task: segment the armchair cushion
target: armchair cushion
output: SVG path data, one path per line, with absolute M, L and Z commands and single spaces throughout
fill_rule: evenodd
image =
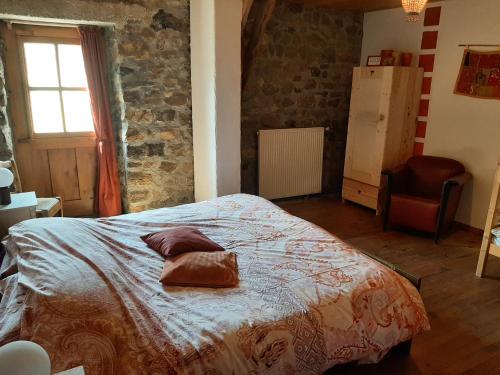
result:
M 436 227 L 440 205 L 440 201 L 404 194 L 393 194 L 391 198 L 390 211 L 389 219 L 391 224 L 404 227 L 411 228 L 422 231 L 430 232 L 434 232 Z
M 410 170 L 410 179 L 408 182 L 408 187 L 407 194 L 435 200 L 440 200 L 442 194 L 443 184 L 449 179 L 455 176 L 465 173 L 465 168 L 460 162 L 446 158 L 430 156 L 414 156 L 408 160 L 407 165 Z

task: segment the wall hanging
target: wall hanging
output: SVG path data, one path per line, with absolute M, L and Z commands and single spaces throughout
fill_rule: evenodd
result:
M 462 95 L 479 98 L 492 99 L 500 99 L 500 50 L 486 52 L 484 51 L 478 51 L 466 48 L 463 57 L 458 78 L 455 87 L 454 93 L 458 95 Z

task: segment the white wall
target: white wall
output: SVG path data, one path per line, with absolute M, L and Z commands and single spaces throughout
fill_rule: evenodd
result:
M 366 65 L 367 57 L 371 55 L 380 55 L 381 50 L 386 49 L 413 53 L 413 64 L 415 67 L 418 63 L 418 56 L 420 49 L 423 26 L 423 19 L 415 23 L 411 23 L 407 22 L 405 14 L 402 8 L 396 8 L 394 9 L 365 13 L 363 33 L 363 38 L 361 60 L 361 65 Z
M 191 0 L 191 46 L 193 137 L 194 160 L 195 200 L 199 201 L 240 192 L 240 171 L 241 157 L 240 147 L 241 57 L 241 30 L 242 4 L 241 0 Z
M 241 64 L 241 42 L 242 0 L 216 0 L 215 15 L 216 22 L 215 26 L 216 66 L 216 121 L 217 177 L 217 191 L 219 196 L 241 192 Z
M 495 168 L 500 154 L 500 101 L 471 98 L 452 94 L 462 58 L 463 49 L 457 46 L 462 43 L 472 43 L 489 44 L 500 43 L 500 0 L 449 0 L 441 3 L 442 10 L 432 87 L 424 154 L 449 157 L 461 161 L 473 175 L 473 183 L 468 186 L 464 193 L 457 216 L 457 220 L 477 228 L 484 227 L 491 191 Z M 402 24 L 403 15 L 396 10 L 365 13 L 365 35 L 363 43 L 363 56 L 376 53 L 383 48 L 420 49 L 421 25 Z
M 203 0 L 192 0 L 190 8 L 191 40 L 191 65 L 193 136 L 194 162 L 195 201 L 205 200 L 217 196 L 216 151 L 215 130 L 216 119 L 215 106 L 215 12 L 213 1 Z
M 467 188 L 457 215 L 458 220 L 478 228 L 484 228 L 485 220 L 490 198 L 495 168 L 500 154 L 500 101 L 471 98 L 452 94 L 464 51 L 456 45 L 463 43 L 474 43 L 487 44 L 500 43 L 500 0 L 455 0 L 444 3 L 442 14 L 433 80 L 433 85 L 429 113 L 429 122 L 424 149 L 424 153 L 452 157 L 462 161 L 474 177 L 473 183 Z

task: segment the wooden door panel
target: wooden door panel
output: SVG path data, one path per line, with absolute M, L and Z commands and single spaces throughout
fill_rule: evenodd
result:
M 47 151 L 45 150 L 33 150 L 28 143 L 18 143 L 16 146 L 16 160 L 21 181 L 22 189 L 24 191 L 35 191 L 38 197 L 49 197 L 53 196 L 52 187 L 50 179 L 50 172 Z
M 94 212 L 94 199 L 97 174 L 97 160 L 95 142 L 82 143 L 83 147 L 76 147 L 68 148 L 69 142 L 63 142 L 65 148 L 57 149 L 52 145 L 46 150 L 38 144 L 34 146 L 29 142 L 24 143 L 18 143 L 16 150 L 16 157 L 23 191 L 35 191 L 38 197 L 50 197 L 59 196 L 63 198 L 65 215 L 70 216 L 91 216 Z M 75 143 L 80 146 L 79 142 Z
M 50 179 L 50 171 L 48 157 L 46 150 L 33 150 L 27 144 L 18 144 L 16 150 L 16 158 L 18 165 L 21 182 L 23 191 L 36 191 L 38 197 L 49 197 L 53 196 L 52 187 Z
M 381 155 L 380 151 L 384 144 L 384 132 L 386 120 L 382 106 L 385 99 L 385 92 L 384 87 L 386 78 L 384 68 L 355 68 L 354 72 L 349 121 L 344 176 L 348 178 L 376 186 L 380 185 L 380 171 Z
M 94 216 L 94 199 L 88 199 L 84 200 L 78 200 L 63 202 L 64 206 L 64 212 L 65 216 L 71 216 L 75 217 L 84 216 Z
M 50 169 L 50 174 L 54 194 L 62 197 L 64 201 L 79 200 L 80 198 L 80 193 L 77 168 L 76 156 L 75 149 L 53 149 L 49 150 L 48 149 Z
M 23 184 L 23 189 L 26 191 L 36 191 L 38 197 L 50 197 L 54 196 L 51 181 L 49 177 L 50 175 L 49 157 L 47 151 L 47 150 L 32 149 L 30 153 L 31 155 L 31 172 L 28 179 L 29 189 L 26 189 Z
M 420 68 L 396 68 L 393 83 L 393 92 L 395 93 L 391 101 L 390 118 L 388 119 L 387 134 L 388 139 L 393 139 L 399 141 L 387 142 L 382 167 L 384 169 L 390 168 L 403 163 L 413 155 L 416 128 L 423 75 L 423 70 Z
M 96 151 L 95 147 L 87 147 L 83 148 L 76 148 L 76 155 L 77 167 L 79 179 L 80 195 L 81 199 L 93 199 L 95 194 L 95 186 L 97 174 L 97 164 Z
M 16 155 L 23 191 L 35 191 L 38 197 L 50 197 L 59 196 L 63 198 L 65 214 L 69 216 L 89 216 L 94 214 L 94 196 L 97 173 L 96 146 L 92 146 L 96 142 L 87 142 L 84 147 L 78 147 L 68 148 L 67 142 L 62 149 L 53 148 L 45 149 L 38 145 L 34 146 L 27 143 L 19 143 L 16 150 Z
M 376 143 L 375 143 L 377 128 L 377 123 L 373 120 L 361 120 L 357 119 L 351 123 L 352 125 L 352 134 L 353 140 L 351 168 L 351 176 L 346 177 L 356 177 L 355 179 L 366 183 L 370 183 L 372 179 L 372 172 L 374 168 L 374 156 L 376 153 Z

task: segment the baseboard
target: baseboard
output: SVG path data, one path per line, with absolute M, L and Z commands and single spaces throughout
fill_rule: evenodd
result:
M 484 230 L 473 227 L 466 224 L 455 221 L 453 225 L 456 228 L 462 230 L 478 235 L 482 237 L 484 234 Z

